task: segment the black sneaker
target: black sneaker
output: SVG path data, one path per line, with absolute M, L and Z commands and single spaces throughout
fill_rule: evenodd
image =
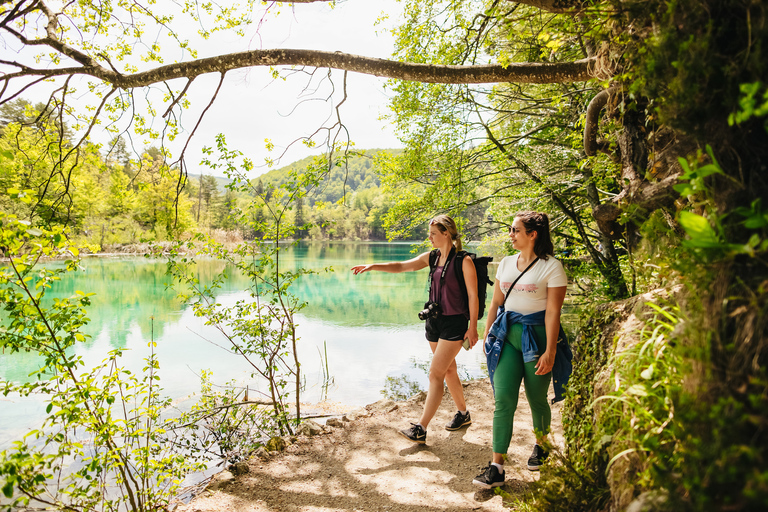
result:
M 404 430 L 400 430 L 399 433 L 400 434 L 412 441 L 419 444 L 426 444 L 426 432 L 423 427 L 417 424 L 411 423 L 412 427 Z
M 452 420 L 445 425 L 445 429 L 450 431 L 454 431 L 466 426 L 470 425 L 472 422 L 469 411 L 468 410 L 466 414 L 462 414 L 459 410 L 455 415 Z
M 548 456 L 548 452 L 544 451 L 542 447 L 536 444 L 530 457 L 528 460 L 528 469 L 532 471 L 538 471 L 541 465 L 544 463 Z
M 505 481 L 505 470 L 500 472 L 496 466 L 489 462 L 488 466 L 483 473 L 474 478 L 472 483 L 486 489 L 490 489 L 494 487 L 498 487 L 504 485 Z

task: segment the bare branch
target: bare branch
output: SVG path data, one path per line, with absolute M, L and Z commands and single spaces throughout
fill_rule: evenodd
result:
M 42 77 L 25 85 L 21 88 L 14 94 L 5 98 L 2 97 L 7 89 L 9 82 L 7 81 L 3 84 L 3 88 L 0 92 L 0 98 L 3 98 L 0 101 L 0 105 L 6 104 L 22 94 L 29 88 L 32 87 L 40 82 L 46 79 Z
M 177 160 L 180 164 L 179 178 L 177 184 L 177 193 L 174 201 L 175 211 L 175 215 L 174 226 L 178 221 L 178 201 L 186 179 L 186 169 L 184 165 L 184 156 L 190 141 L 195 134 L 205 115 L 213 104 L 223 84 L 225 75 L 222 71 L 219 83 L 207 106 L 205 108 L 201 113 L 195 126 L 187 140 L 178 160 Z
M 174 98 L 174 99 L 165 112 L 162 117 L 164 118 L 168 116 L 171 112 L 174 106 L 181 100 L 192 83 L 195 77 L 191 77 L 187 82 L 184 88 L 181 92 L 178 97 Z M 172 98 L 173 96 L 172 92 L 169 87 L 169 92 Z

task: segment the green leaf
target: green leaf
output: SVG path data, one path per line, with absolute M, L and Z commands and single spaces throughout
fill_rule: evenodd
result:
M 768 226 L 768 214 L 763 214 L 761 215 L 757 214 L 747 218 L 744 222 L 744 226 L 749 229 L 760 229 Z
M 646 380 L 650 379 L 653 376 L 654 368 L 652 364 L 650 366 L 641 372 L 641 378 L 645 379 Z
M 13 493 L 13 483 L 14 483 L 12 479 L 8 479 L 8 480 L 4 486 L 3 485 L 2 491 L 6 498 L 10 499 L 12 497 Z
M 693 195 L 694 191 L 690 184 L 686 183 L 681 183 L 673 186 L 673 189 L 681 195 L 684 196 Z
M 685 158 L 679 157 L 678 156 L 678 161 L 682 168 L 684 172 L 683 179 L 685 179 L 689 177 L 691 171 L 688 162 Z
M 715 164 L 708 164 L 701 167 L 696 170 L 696 174 L 698 178 L 704 178 L 709 176 L 713 174 L 723 174 L 722 170 Z
M 50 402 L 46 408 L 46 413 L 49 414 L 52 410 L 53 406 L 52 402 L 51 404 Z
M 698 245 L 702 244 L 704 245 L 719 244 L 719 239 L 717 235 L 707 219 L 701 216 L 688 211 L 681 211 L 679 217 L 680 224 L 694 243 Z

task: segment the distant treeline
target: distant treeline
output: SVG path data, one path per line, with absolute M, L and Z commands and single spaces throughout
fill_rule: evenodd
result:
M 256 196 L 230 190 L 227 178 L 191 173 L 184 179 L 177 168 L 169 168 L 167 154 L 152 146 L 139 156 L 130 154 L 124 140 L 118 136 L 106 145 L 88 144 L 81 147 L 79 159 L 69 158 L 63 167 L 50 155 L 71 150 L 70 130 L 66 127 L 62 130 L 38 113 L 47 107 L 17 99 L 0 107 L 0 210 L 31 222 L 46 225 L 60 223 L 69 225 L 79 242 L 93 245 L 96 250 L 105 250 L 125 244 L 176 239 L 197 231 L 212 233 L 218 230 L 237 233 L 247 239 L 259 234 L 247 230 L 238 220 L 237 211 Z M 384 217 L 394 203 L 393 197 L 383 191 L 377 170 L 377 160 L 398 155 L 399 150 L 368 150 L 357 152 L 341 165 L 332 167 L 318 188 L 310 191 L 305 200 L 294 205 L 287 219 L 301 229 L 296 232 L 299 238 L 319 240 L 386 240 Z M 252 179 L 253 194 L 284 185 L 292 171 L 300 171 L 313 163 L 311 157 Z
M 395 198 L 381 186 L 379 169 L 382 161 L 400 155 L 403 150 L 372 149 L 358 152 L 344 161 L 341 165 L 333 166 L 318 188 L 308 192 L 306 202 L 300 201 L 294 206 L 292 220 L 297 227 L 309 225 L 309 229 L 299 229 L 297 233 L 299 238 L 318 240 L 386 240 L 386 231 L 383 219 L 395 203 Z M 257 187 L 285 185 L 292 171 L 300 171 L 313 164 L 314 157 L 308 157 L 283 168 L 272 171 L 257 178 Z M 426 229 L 413 234 L 415 238 L 426 237 Z

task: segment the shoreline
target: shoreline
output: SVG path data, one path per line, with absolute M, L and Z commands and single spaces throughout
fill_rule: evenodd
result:
M 115 257 L 124 256 L 147 257 L 151 256 L 162 257 L 170 252 L 166 249 L 176 242 L 165 241 L 163 242 L 152 242 L 125 244 L 118 246 L 107 246 L 106 250 L 95 252 L 91 252 L 85 249 L 77 256 L 81 258 L 96 257 Z M 358 244 L 373 245 L 377 244 L 390 245 L 418 245 L 424 240 L 395 240 L 391 241 L 383 240 L 317 240 L 295 239 L 280 240 L 279 245 L 298 243 L 323 244 Z M 75 258 L 70 254 L 69 256 L 51 257 L 41 257 L 38 261 L 61 261 Z M 241 242 L 221 242 L 227 249 L 234 249 Z M 192 250 L 183 250 L 178 254 L 198 254 Z M 0 256 L 0 263 L 11 261 L 7 256 Z
M 195 494 L 188 501 L 176 500 L 167 509 L 174 512 L 210 512 L 241 511 L 256 512 L 324 510 L 347 512 L 378 510 L 415 512 L 427 509 L 438 511 L 480 510 L 491 512 L 508 512 L 510 503 L 504 499 L 525 500 L 528 487 L 537 478 L 539 473 L 528 471 L 526 462 L 535 441 L 530 410 L 522 388 L 515 423 L 516 427 L 508 453 L 505 485 L 501 487 L 506 497 L 473 485 L 472 480 L 486 466 L 491 455 L 492 426 L 494 403 L 489 379 L 483 378 L 463 382 L 464 393 L 474 423 L 458 431 L 446 431 L 442 426 L 452 417 L 455 408 L 450 393 L 446 392 L 437 414 L 428 427 L 427 444 L 414 444 L 397 433 L 419 417 L 426 393 L 421 392 L 404 401 L 381 400 L 366 406 L 362 414 L 332 422 L 311 435 L 301 434 L 281 450 L 263 451 L 210 477 L 206 484 L 181 490 Z M 552 406 L 552 442 L 562 448 L 561 402 Z

